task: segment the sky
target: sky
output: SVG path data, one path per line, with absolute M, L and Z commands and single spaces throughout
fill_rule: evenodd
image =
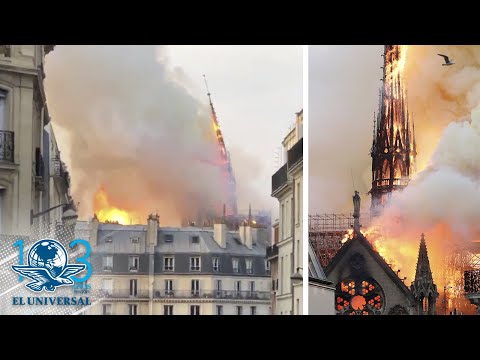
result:
M 151 211 L 181 213 L 204 186 L 214 193 L 216 186 L 210 170 L 198 168 L 214 149 L 205 146 L 205 131 L 210 131 L 211 125 L 208 115 L 208 102 L 203 75 L 207 76 L 209 88 L 227 148 L 231 154 L 233 168 L 236 174 L 239 211 L 246 211 L 251 202 L 253 209 L 277 210 L 275 199 L 271 198 L 271 177 L 280 165 L 275 157 L 284 137 L 295 120 L 295 115 L 303 106 L 303 73 L 302 46 L 73 46 L 57 45 L 54 51 L 47 55 L 45 84 L 50 113 L 63 160 L 68 164 L 72 177 L 72 189 L 75 200 L 81 202 L 80 217 L 89 217 L 93 212 L 94 193 L 102 186 L 106 186 L 111 205 L 131 211 L 137 209 L 141 218 Z M 193 158 L 191 170 L 188 165 Z
M 354 187 L 359 191 L 362 199 L 362 208 L 371 201 L 367 195 L 371 179 L 370 167 L 371 161 L 369 154 L 372 140 L 373 116 L 378 107 L 378 90 L 381 85 L 383 59 L 381 55 L 383 50 L 383 45 L 374 45 L 370 46 L 354 45 L 330 46 L 323 45 L 319 46 L 309 46 L 309 208 L 309 214 L 322 213 L 347 212 L 354 211 L 351 196 L 354 192 Z
M 181 67 L 189 80 L 188 85 L 203 101 L 207 101 L 204 79 L 202 75 L 206 75 L 213 102 L 223 134 L 227 148 L 230 152 L 238 183 L 243 183 L 245 187 L 251 185 L 255 192 L 247 198 L 249 191 L 241 191 L 244 198 L 239 199 L 239 210 L 248 210 L 248 204 L 252 202 L 252 208 L 256 208 L 268 206 L 277 212 L 275 199 L 270 198 L 271 188 L 271 177 L 278 167 L 275 155 L 290 127 L 295 122 L 295 113 L 303 108 L 303 46 L 258 46 L 220 45 L 188 46 L 168 46 L 167 53 L 170 58 L 172 67 Z

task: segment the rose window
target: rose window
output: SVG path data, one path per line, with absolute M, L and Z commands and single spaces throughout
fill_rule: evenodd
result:
M 335 307 L 337 314 L 350 315 L 378 315 L 384 312 L 384 295 L 383 291 L 377 282 L 371 278 L 360 279 L 346 278 L 337 284 L 335 294 Z

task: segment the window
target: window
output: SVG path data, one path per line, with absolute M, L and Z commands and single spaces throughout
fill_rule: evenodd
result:
M 102 314 L 105 315 L 112 315 L 112 305 L 110 304 L 102 304 Z
M 371 315 L 382 314 L 384 310 L 384 294 L 379 284 L 373 278 L 353 277 L 346 278 L 337 284 L 335 292 L 335 307 L 337 314 L 350 315 Z
M 136 297 L 137 295 L 137 280 L 135 279 L 131 279 L 130 281 L 130 285 L 129 294 L 131 297 Z
M 241 306 L 236 306 L 236 315 L 242 315 L 243 313 L 243 307 Z
M 173 280 L 169 279 L 168 279 L 166 280 L 165 281 L 165 295 L 169 296 L 173 296 L 174 295 L 174 291 Z
M 129 256 L 129 271 L 135 272 L 139 270 L 139 256 Z
M 233 271 L 234 273 L 238 273 L 239 271 L 239 259 L 237 258 L 233 258 L 232 261 Z
M 131 237 L 130 239 L 133 244 L 139 243 L 139 237 Z
M 256 315 L 256 306 L 251 306 L 250 309 L 250 315 Z
M 241 295 L 241 281 L 235 281 L 235 296 L 238 297 Z
M 223 315 L 223 306 L 221 305 L 217 305 L 216 308 L 216 315 Z
M 130 304 L 128 305 L 129 311 L 129 315 L 137 315 L 137 305 L 135 304 Z
M 191 305 L 190 308 L 190 315 L 200 315 L 200 306 L 198 305 Z
M 103 279 L 103 289 L 106 293 L 107 295 L 111 295 L 113 291 L 113 279 Z
M 270 262 L 269 260 L 265 260 L 265 269 L 267 274 L 270 274 Z
M 219 259 L 218 257 L 214 257 L 213 260 L 213 271 L 215 272 L 219 272 Z
M 298 225 L 300 224 L 301 214 L 301 209 L 302 211 L 301 204 L 301 200 L 300 187 L 300 183 L 301 182 L 297 183 L 296 200 L 297 209 L 296 220 L 296 224 Z
M 164 305 L 164 315 L 174 315 L 173 310 L 173 305 Z
M 281 227 L 281 240 L 285 239 L 286 238 L 285 234 L 286 236 L 285 223 L 286 225 L 285 212 L 285 206 L 286 205 L 282 204 L 281 209 L 281 223 L 280 221 Z
M 112 271 L 113 269 L 113 256 L 111 255 L 107 255 L 103 257 L 103 269 L 106 271 Z
M 255 292 L 255 281 L 250 281 L 249 284 L 249 290 L 250 294 L 248 294 L 252 297 L 254 296 Z
M 200 263 L 200 257 L 191 257 L 190 260 L 190 271 L 200 271 L 201 264 Z
M 252 259 L 246 259 L 246 270 L 247 274 L 252 274 L 253 272 L 253 263 Z
M 191 294 L 196 297 L 200 295 L 200 281 L 198 280 L 191 280 Z
M 199 236 L 192 236 L 192 243 L 195 244 L 199 244 L 200 240 L 198 239 L 200 239 Z
M 174 257 L 172 256 L 168 256 L 164 257 L 164 271 L 167 272 L 173 272 L 174 270 Z
M 6 91 L 0 89 L 0 130 L 7 130 L 6 115 Z
M 4 189 L 0 189 L 0 233 L 5 233 L 3 230 L 3 224 L 2 222 L 4 210 L 4 205 L 5 191 Z
M 165 243 L 169 243 L 173 242 L 174 238 L 173 234 L 165 234 L 164 240 L 165 238 Z
M 216 280 L 216 293 L 217 297 L 220 297 L 222 294 L 222 280 Z

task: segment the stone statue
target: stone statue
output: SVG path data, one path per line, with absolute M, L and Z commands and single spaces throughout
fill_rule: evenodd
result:
M 360 204 L 361 200 L 358 191 L 355 191 L 355 195 L 353 197 L 354 211 L 354 215 L 353 213 L 354 218 L 359 218 L 360 216 Z
M 360 200 L 359 192 L 355 190 L 355 194 L 353 197 L 354 211 L 353 215 L 354 219 L 354 224 L 353 228 L 355 233 L 358 234 L 360 233 L 360 228 L 361 226 L 359 221 L 360 215 L 360 204 L 361 198 Z

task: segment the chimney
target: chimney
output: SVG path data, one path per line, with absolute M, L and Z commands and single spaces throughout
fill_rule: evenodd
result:
M 150 214 L 147 220 L 147 241 L 146 245 L 149 247 L 153 247 L 157 245 L 158 232 L 159 224 L 159 218 L 158 214 L 152 215 L 154 214 Z
M 98 232 L 99 222 L 98 218 L 96 214 L 94 214 L 94 216 L 91 221 L 90 223 L 89 232 L 89 242 L 93 249 L 94 248 L 98 245 Z
M 245 245 L 248 249 L 252 249 L 253 241 L 253 233 L 255 229 L 253 229 L 250 223 L 250 221 L 245 228 Z
M 227 227 L 225 223 L 222 221 L 217 222 L 217 220 L 214 224 L 214 239 L 219 246 L 224 249 L 226 248 Z

